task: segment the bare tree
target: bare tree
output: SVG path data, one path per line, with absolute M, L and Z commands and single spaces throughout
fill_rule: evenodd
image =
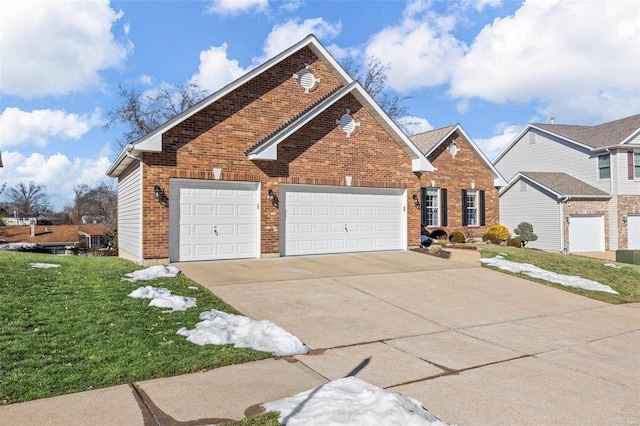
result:
M 119 84 L 119 94 L 121 101 L 119 106 L 108 111 L 107 116 L 109 120 L 103 127 L 107 130 L 119 124 L 124 125 L 126 130 L 119 142 L 120 148 L 144 136 L 160 125 L 178 114 L 194 105 L 206 97 L 207 93 L 193 81 L 177 87 L 169 84 L 162 84 L 155 90 L 143 94 L 141 87 L 133 85 L 128 87 Z
M 412 97 L 406 96 L 402 97 L 397 94 L 392 92 L 388 87 L 388 72 L 390 68 L 389 64 L 383 65 L 380 59 L 373 56 L 369 57 L 365 71 L 362 66 L 354 57 L 350 56 L 345 59 L 342 64 L 343 68 L 355 79 L 360 82 L 363 87 L 374 99 L 378 104 L 387 114 L 403 131 L 407 132 L 407 126 L 413 123 L 400 123 L 399 119 L 407 115 L 408 111 L 408 107 L 402 103 Z
M 115 209 L 117 205 L 117 198 L 116 191 L 109 185 L 105 183 L 101 183 L 95 187 L 90 187 L 85 184 L 79 184 L 74 187 L 75 196 L 73 202 L 66 206 L 64 214 L 63 221 L 67 223 L 81 223 L 84 216 L 89 216 L 95 218 L 100 218 L 110 224 L 115 224 Z
M 25 213 L 40 212 L 44 212 L 50 209 L 50 203 L 45 191 L 46 189 L 46 185 L 38 185 L 32 181 L 27 185 L 22 182 L 17 183 L 15 186 L 8 189 L 6 195 L 10 207 L 19 212 Z

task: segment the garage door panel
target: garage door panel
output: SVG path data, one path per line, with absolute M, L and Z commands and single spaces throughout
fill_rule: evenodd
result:
M 359 251 L 403 249 L 406 220 L 403 208 L 404 202 L 404 190 L 396 190 L 332 187 L 281 187 L 281 213 L 285 230 L 283 243 L 285 255 L 351 252 Z M 303 233 L 302 225 L 313 223 L 314 233 L 310 235 Z M 307 216 L 300 213 L 313 208 L 314 215 Z M 378 239 L 374 234 L 383 234 Z
M 605 238 L 604 215 L 598 215 L 596 216 L 571 216 L 569 223 L 569 248 L 570 252 L 596 252 L 605 250 Z
M 233 182 L 189 180 L 174 179 L 170 181 L 170 261 L 210 260 L 257 257 L 258 249 L 258 237 L 257 184 Z
M 636 249 L 640 249 L 640 215 L 628 215 L 627 220 L 627 231 L 628 241 L 627 248 L 635 250 Z

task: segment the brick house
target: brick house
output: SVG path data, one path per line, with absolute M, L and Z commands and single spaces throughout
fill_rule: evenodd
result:
M 54 254 L 63 254 L 72 249 L 79 249 L 100 248 L 105 246 L 107 242 L 105 234 L 110 229 L 106 224 L 55 225 L 44 226 L 33 224 L 29 225 L 3 226 L 4 233 L 0 237 L 0 244 L 14 244 L 19 243 L 30 244 L 34 244 Z
M 467 238 L 480 238 L 490 226 L 499 223 L 499 188 L 507 184 L 500 174 L 459 124 L 455 124 L 415 135 L 410 138 L 436 169 L 434 173 L 424 174 L 420 179 L 421 224 L 430 232 L 442 230 L 449 234 L 455 231 L 463 232 Z
M 120 256 L 144 265 L 169 262 L 402 249 L 420 244 L 420 210 L 415 208 L 412 197 L 420 193 L 421 177 L 433 170 L 433 166 L 409 139 L 388 117 L 362 87 L 347 74 L 314 36 L 310 35 L 304 39 L 123 149 L 106 174 L 118 178 L 118 232 Z
M 539 240 L 527 244 L 532 247 L 552 251 L 584 252 L 626 249 L 640 249 L 640 114 L 593 126 L 563 125 L 552 123 L 528 124 L 492 162 L 509 182 L 500 192 L 500 217 L 506 226 L 515 226 L 523 220 L 532 224 Z

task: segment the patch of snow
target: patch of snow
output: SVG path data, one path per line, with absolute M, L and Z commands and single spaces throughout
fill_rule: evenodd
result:
M 125 274 L 128 278 L 124 278 L 122 279 L 131 282 L 135 282 L 139 280 L 150 280 L 158 278 L 168 278 L 175 277 L 180 272 L 178 268 L 174 266 L 155 265 L 144 269 Z
M 188 286 L 189 289 L 194 290 L 199 290 L 199 288 L 195 286 Z
M 214 344 L 219 345 L 232 344 L 236 347 L 249 348 L 266 352 L 270 352 L 277 356 L 282 356 L 308 353 L 310 349 L 298 339 L 279 326 L 267 320 L 260 321 L 237 315 L 222 312 L 214 309 L 200 314 L 201 322 L 197 323 L 195 329 L 189 331 L 184 327 L 178 330 L 177 334 L 187 337 L 187 340 L 198 345 Z
M 172 295 L 171 291 L 165 288 L 157 288 L 150 286 L 140 287 L 129 294 L 130 297 L 137 298 L 148 298 L 152 299 L 148 306 L 164 308 L 170 308 L 174 311 L 184 311 L 189 308 L 197 306 L 196 302 L 197 302 L 196 298 Z
M 305 425 L 400 425 L 406 426 L 417 425 L 446 425 L 427 410 L 416 400 L 405 395 L 392 391 L 381 389 L 355 377 L 347 377 L 317 387 L 288 398 L 261 404 L 268 412 L 275 411 L 280 411 L 279 423 L 290 426 Z
M 38 263 L 30 263 L 30 265 L 33 269 L 34 268 L 44 269 L 55 268 L 62 266 L 58 264 Z
M 0 244 L 0 251 L 15 251 L 23 249 L 32 249 L 36 247 L 36 243 L 9 243 L 5 244 Z
M 604 266 L 616 269 L 620 269 L 623 267 L 612 263 L 605 263 Z
M 572 276 L 555 273 L 538 267 L 534 265 L 514 262 L 496 257 L 492 258 L 481 258 L 480 262 L 496 267 L 500 269 L 516 273 L 521 273 L 534 278 L 537 278 L 563 285 L 593 291 L 600 291 L 615 294 L 620 294 L 609 286 L 600 283 L 596 281 L 590 280 L 576 276 Z

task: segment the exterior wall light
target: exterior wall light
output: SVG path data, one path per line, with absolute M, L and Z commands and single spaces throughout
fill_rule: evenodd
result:
M 162 190 L 158 184 L 154 185 L 154 198 L 156 199 L 160 199 L 162 195 Z
M 277 207 L 279 202 L 278 198 L 272 189 L 269 189 L 268 191 L 268 195 L 272 205 Z
M 413 194 L 412 197 L 414 203 L 417 209 L 418 208 L 420 207 L 420 202 L 416 194 Z
M 627 223 L 628 217 L 627 213 L 626 215 L 625 213 L 622 217 L 624 223 Z

